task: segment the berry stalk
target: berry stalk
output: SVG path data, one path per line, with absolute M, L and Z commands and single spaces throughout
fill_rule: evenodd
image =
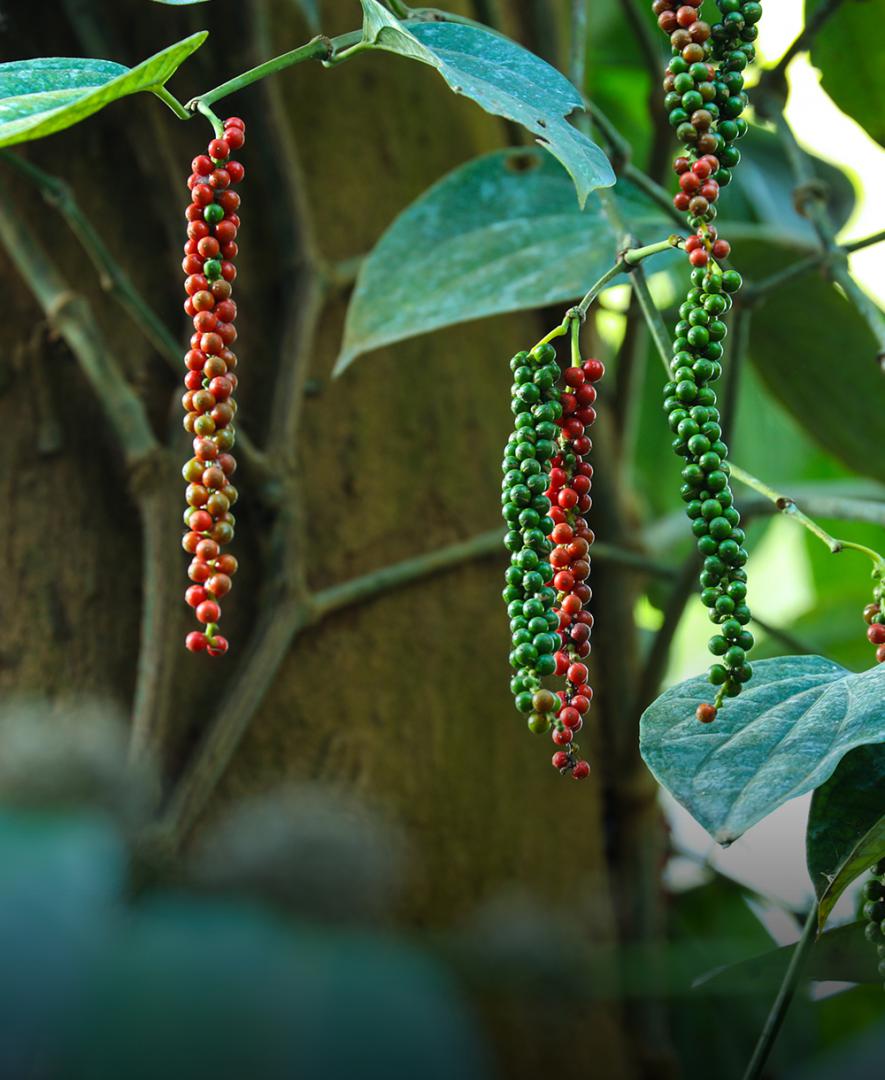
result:
M 239 495 L 230 480 L 237 468 L 234 456 L 237 376 L 237 355 L 230 350 L 237 338 L 235 323 L 237 309 L 231 293 L 235 281 L 240 198 L 234 188 L 244 177 L 244 167 L 230 155 L 245 144 L 245 124 L 233 117 L 223 123 L 223 136 L 209 142 L 207 153 L 194 158 L 188 184 L 192 199 L 186 211 L 188 237 L 182 267 L 186 275 L 184 311 L 193 319 L 194 332 L 185 359 L 184 427 L 193 437 L 193 455 L 181 470 L 187 485 L 182 547 L 192 558 L 187 574 L 193 583 L 184 595 L 203 629 L 187 634 L 186 648 L 218 657 L 228 652 L 229 642 L 218 631 L 222 598 L 230 592 L 237 567 L 236 557 L 221 550 L 234 539 L 235 519 L 231 509 Z

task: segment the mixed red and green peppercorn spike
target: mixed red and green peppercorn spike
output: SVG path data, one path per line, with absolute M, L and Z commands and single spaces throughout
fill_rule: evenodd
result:
M 881 859 L 875 866 L 870 868 L 871 878 L 863 886 L 863 915 L 867 922 L 865 932 L 869 941 L 877 946 L 879 960 L 878 973 L 885 981 L 885 859 Z
M 739 273 L 719 267 L 731 250 L 714 225 L 720 191 L 729 184 L 741 153 L 734 144 L 749 128 L 741 114 L 748 105 L 742 72 L 754 59 L 762 6 L 754 0 L 716 0 L 721 20 L 712 26 L 700 18 L 701 0 L 654 0 L 652 7 L 662 30 L 669 35 L 673 53 L 664 78 L 665 103 L 670 124 L 684 148 L 673 163 L 680 187 L 673 204 L 686 214 L 693 233 L 684 244 L 692 267 L 691 288 L 679 310 L 680 320 L 675 327 L 671 380 L 666 383 L 664 406 L 674 438 L 673 449 L 685 462 L 681 492 L 703 562 L 700 596 L 718 630 L 708 645 L 719 661 L 710 668 L 710 681 L 718 688 L 715 703 L 698 706 L 697 717 L 703 724 L 714 721 L 725 697 L 737 696 L 753 672 L 746 658 L 755 641 L 746 627 L 751 617 L 746 601 L 747 587 L 745 538 L 729 484 L 728 450 L 722 432 L 716 394 L 710 385 L 720 377 L 727 327 L 723 319 L 742 283 Z
M 184 247 L 185 311 L 193 320 L 194 330 L 185 359 L 184 427 L 193 437 L 194 455 L 181 470 L 187 485 L 183 548 L 193 558 L 187 574 L 193 583 L 184 595 L 203 629 L 187 634 L 186 648 L 218 657 L 228 652 L 228 640 L 218 632 L 221 599 L 230 591 L 238 563 L 235 557 L 220 550 L 234 539 L 235 518 L 230 509 L 237 502 L 237 492 L 231 481 L 237 465 L 231 451 L 235 443 L 237 356 L 230 350 L 236 339 L 236 305 L 232 297 L 232 285 L 235 279 L 240 198 L 234 188 L 244 177 L 244 166 L 230 156 L 245 143 L 245 125 L 238 117 L 224 121 L 224 136 L 210 141 L 207 154 L 194 158 L 188 184 L 192 199 L 186 211 L 188 240 Z
M 512 409 L 516 426 L 508 441 L 503 460 L 502 507 L 507 529 L 504 543 L 511 555 L 503 597 L 508 607 L 513 646 L 509 661 L 516 672 L 510 683 L 518 711 L 528 716 L 529 731 L 539 735 L 549 732 L 558 749 L 551 760 L 554 767 L 578 780 L 588 777 L 590 764 L 580 758 L 575 737 L 581 730 L 592 699 L 587 667 L 593 618 L 586 606 L 593 595 L 587 581 L 590 574 L 590 547 L 595 539 L 585 517 L 591 506 L 592 467 L 585 459 L 593 446 L 586 432 L 595 420 L 596 383 L 604 373 L 604 366 L 594 358 L 560 372 L 553 345 L 546 342 L 513 357 Z M 556 693 L 542 686 L 542 680 L 553 675 L 564 677 L 566 686 Z
M 863 617 L 868 626 L 867 637 L 871 644 L 876 647 L 876 660 L 880 663 L 885 663 L 885 572 L 881 571 L 874 573 L 875 581 L 873 592 L 873 601 L 864 608 Z

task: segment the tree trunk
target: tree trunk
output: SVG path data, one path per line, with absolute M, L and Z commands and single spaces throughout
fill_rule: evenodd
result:
M 287 781 L 320 780 L 353 791 L 403 825 L 416 858 L 401 917 L 409 923 L 447 927 L 502 893 L 528 889 L 541 903 L 570 914 L 567 933 L 603 943 L 613 940 L 617 919 L 606 861 L 602 782 L 563 782 L 549 765 L 552 745 L 525 732 L 508 691 L 507 624 L 500 597 L 504 559 L 495 555 L 383 595 L 329 618 L 295 638 L 198 824 L 205 827 L 233 801 Z M 508 357 L 537 340 L 544 328 L 532 314 L 483 321 L 407 342 L 360 360 L 337 382 L 331 379 L 348 297 L 333 291 L 326 296 L 312 346 L 297 451 L 306 515 L 305 549 L 288 551 L 315 590 L 499 526 L 499 456 L 510 427 Z M 46 695 L 60 712 L 71 698 L 110 699 L 128 712 L 135 687 L 141 604 L 141 533 L 119 449 L 87 383 L 64 344 L 54 340 L 25 283 L 4 263 L 7 320 L 0 366 L 0 485 L 6 570 L 0 635 L 0 689 L 5 694 Z M 502 143 L 504 126 L 446 88 L 434 71 L 393 56 L 369 54 L 330 72 L 311 64 L 276 77 L 288 131 L 277 130 L 265 86 L 243 92 L 219 107 L 248 121 L 238 285 L 241 420 L 259 446 L 271 415 L 278 369 L 298 362 L 283 339 L 288 308 L 309 273 L 290 246 L 311 233 L 324 262 L 366 253 L 398 212 L 452 167 Z M 157 100 L 119 101 L 98 117 L 22 151 L 43 168 L 68 180 L 108 245 L 186 348 L 178 245 L 184 241 L 187 167 L 210 133 L 203 121 L 180 124 Z M 145 3 L 135 12 L 110 1 L 90 6 L 98 19 L 47 22 L 33 4 L 7 15 L 7 55 L 78 55 L 104 34 L 116 59 L 132 63 L 205 24 L 213 29 L 208 42 L 172 82 L 180 101 L 252 65 L 252 3 L 180 10 Z M 183 603 L 165 615 L 176 658 L 171 722 L 162 739 L 168 788 L 185 769 L 239 674 L 236 664 L 258 612 L 268 518 L 243 476 L 235 548 L 242 567 L 224 614 L 233 654 L 215 663 L 177 649 L 188 625 Z M 69 281 L 88 299 L 115 355 L 143 396 L 158 435 L 184 460 L 175 377 L 100 287 L 80 247 L 32 188 L 15 176 L 14 202 Z M 502 1076 L 586 1076 L 588 1045 L 597 1076 L 631 1077 L 618 1006 L 603 1003 L 578 1015 L 565 1003 L 545 1031 L 515 1007 L 493 1009 Z M 269 13 L 274 52 L 291 48 L 308 36 L 292 0 L 276 0 Z M 357 26 L 358 4 L 326 4 L 323 26 L 331 35 Z M 285 184 L 292 181 L 309 217 L 292 223 Z M 302 174 L 292 178 L 282 148 L 292 138 Z M 168 506 L 182 508 L 182 483 L 171 481 Z M 592 753 L 599 744 L 598 715 L 585 742 Z M 187 585 L 182 553 L 175 587 Z

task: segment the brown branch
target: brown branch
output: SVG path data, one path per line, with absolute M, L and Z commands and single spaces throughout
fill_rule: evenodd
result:
M 129 474 L 130 489 L 138 507 L 143 526 L 144 600 L 142 611 L 141 638 L 132 726 L 132 751 L 139 755 L 155 742 L 157 733 L 164 730 L 169 713 L 173 663 L 166 616 L 169 609 L 167 601 L 175 576 L 170 553 L 174 552 L 175 514 L 168 493 L 174 490 L 172 478 L 177 472 L 168 452 L 163 449 L 151 429 L 144 407 L 121 372 L 96 323 L 87 301 L 72 291 L 10 200 L 0 181 L 0 241 L 37 300 L 54 330 L 66 341 L 96 395 L 121 448 Z

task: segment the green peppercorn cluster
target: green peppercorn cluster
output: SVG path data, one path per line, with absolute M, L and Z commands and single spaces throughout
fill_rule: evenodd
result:
M 696 232 L 684 243 L 692 268 L 692 287 L 679 311 L 664 405 L 674 437 L 673 448 L 684 460 L 681 492 L 703 562 L 700 596 L 718 630 L 708 644 L 717 661 L 710 669 L 710 680 L 718 689 L 715 705 L 701 705 L 696 715 L 705 723 L 713 720 L 724 698 L 736 696 L 753 674 L 746 655 L 755 642 L 746 627 L 751 617 L 746 601 L 747 590 L 745 537 L 730 489 L 727 453 L 712 383 L 721 376 L 726 330 L 724 319 L 742 282 L 739 273 L 719 266 L 731 250 L 714 225 L 720 189 L 728 185 L 741 154 L 734 144 L 749 128 L 742 115 L 747 105 L 743 72 L 754 59 L 762 8 L 756 0 L 716 0 L 721 19 L 711 26 L 700 18 L 701 0 L 653 0 L 653 9 L 662 30 L 669 35 L 673 53 L 663 82 L 669 122 L 685 150 L 673 162 L 680 183 L 673 205 L 688 216 L 688 225 Z
M 553 546 L 548 537 L 555 524 L 548 515 L 552 505 L 546 494 L 552 459 L 558 450 L 558 420 L 562 414 L 557 385 L 560 373 L 554 348 L 547 343 L 513 357 L 510 364 L 514 380 L 511 389 L 515 428 L 508 440 L 503 459 L 502 512 L 507 529 L 504 543 L 511 556 L 503 596 L 509 613 L 513 647 L 509 660 L 516 673 L 510 682 L 518 710 L 529 715 L 529 729 L 540 734 L 550 729 L 558 703 L 553 695 L 541 689 L 541 679 L 554 673 L 559 618 L 555 610 L 556 592 L 551 586 L 553 571 L 548 558 Z
M 751 617 L 746 601 L 747 588 L 745 536 L 729 485 L 728 447 L 723 440 L 716 394 L 710 385 L 720 377 L 726 327 L 721 317 L 731 308 L 730 294 L 740 288 L 741 278 L 734 270 L 721 273 L 697 269 L 692 271 L 692 288 L 680 309 L 671 363 L 672 379 L 665 386 L 664 408 L 673 434 L 673 450 L 684 459 L 681 493 L 703 563 L 700 579 L 701 597 L 719 631 L 710 641 L 710 651 L 721 660 L 709 671 L 712 684 L 721 687 L 719 702 L 725 696 L 736 696 L 753 674 L 745 656 L 754 643 L 752 635 L 745 628 Z
M 864 904 L 863 914 L 867 924 L 865 931 L 868 940 L 877 946 L 879 960 L 878 973 L 885 980 L 885 858 L 870 868 L 871 879 L 864 884 L 863 891 Z

